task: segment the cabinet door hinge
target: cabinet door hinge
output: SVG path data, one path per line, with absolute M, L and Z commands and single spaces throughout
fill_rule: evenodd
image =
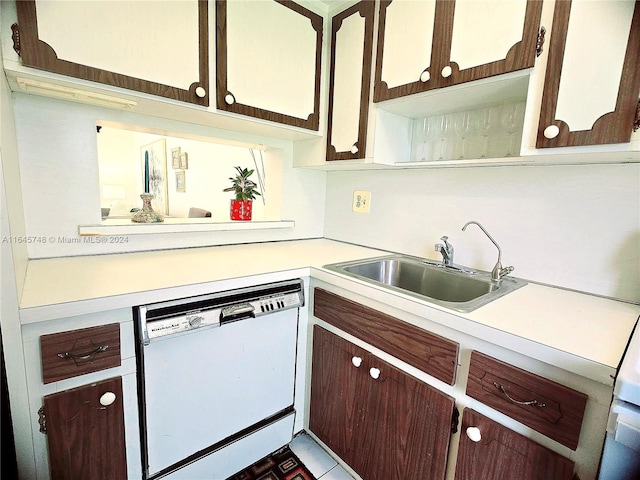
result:
M 638 131 L 639 128 L 640 130 L 640 100 L 639 98 L 638 103 L 636 108 L 636 112 L 634 124 L 633 131 Z
M 47 432 L 46 425 L 46 417 L 44 404 L 38 411 L 38 422 L 40 426 L 39 431 L 44 434 L 48 433 Z
M 20 34 L 19 27 L 17 23 L 15 23 L 11 25 L 12 34 L 13 48 L 16 53 L 20 56 L 21 52 Z
M 545 41 L 545 38 L 546 30 L 544 26 L 541 26 L 539 31 L 538 33 L 536 45 L 536 57 L 538 57 L 542 54 L 543 50 L 543 46 Z
M 453 408 L 451 426 L 451 433 L 457 433 L 458 431 L 458 427 L 459 423 L 460 413 L 457 407 L 455 405 Z

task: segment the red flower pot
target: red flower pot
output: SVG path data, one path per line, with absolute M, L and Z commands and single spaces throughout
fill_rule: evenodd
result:
M 231 220 L 235 220 L 246 221 L 251 220 L 252 216 L 252 200 L 231 200 L 230 209 L 230 216 Z

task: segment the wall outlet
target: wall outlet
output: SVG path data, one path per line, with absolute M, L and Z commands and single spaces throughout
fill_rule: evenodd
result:
M 369 213 L 370 209 L 371 193 L 370 191 L 356 191 L 354 192 L 352 208 L 354 213 Z

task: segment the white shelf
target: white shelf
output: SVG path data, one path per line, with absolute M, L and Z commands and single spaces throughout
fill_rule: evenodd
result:
M 100 224 L 88 225 L 79 225 L 78 230 L 79 236 L 111 236 L 164 233 L 180 233 L 226 231 L 256 230 L 290 228 L 295 227 L 295 221 L 291 220 L 269 221 L 249 221 L 215 222 L 208 218 L 191 219 L 179 218 L 165 218 L 165 222 L 157 223 L 135 223 L 128 219 L 107 219 Z

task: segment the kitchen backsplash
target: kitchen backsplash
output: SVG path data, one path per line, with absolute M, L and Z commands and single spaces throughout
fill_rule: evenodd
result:
M 479 167 L 444 169 L 354 172 L 329 172 L 327 181 L 325 237 L 441 260 L 433 246 L 446 234 L 455 250 L 454 262 L 490 271 L 497 258 L 497 249 L 479 229 L 460 230 L 468 220 L 480 221 L 502 248 L 502 264 L 516 267 L 512 275 L 539 282 L 640 303 L 640 196 L 638 192 L 640 165 L 636 164 L 515 167 Z M 371 191 L 370 214 L 352 213 L 352 197 L 355 190 Z

